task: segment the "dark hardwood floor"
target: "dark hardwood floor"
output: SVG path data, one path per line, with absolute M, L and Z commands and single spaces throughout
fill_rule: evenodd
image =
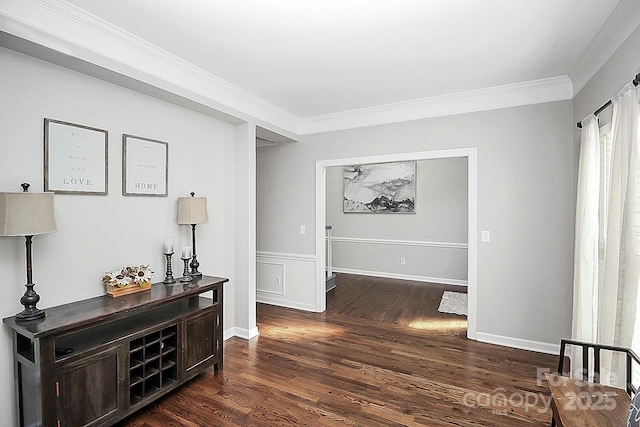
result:
M 453 314 L 439 313 L 438 309 L 444 291 L 467 292 L 465 287 L 418 282 L 403 280 L 362 276 L 346 274 L 337 274 L 337 281 L 338 286 L 327 294 L 327 313 L 333 315 L 341 315 L 421 329 L 425 329 L 443 332 L 456 332 L 466 335 L 467 322 L 466 317 Z
M 209 371 L 119 425 L 133 427 L 190 426 L 541 426 L 549 426 L 548 393 L 546 383 L 537 383 L 537 368 L 550 369 L 557 363 L 554 356 L 480 343 L 466 339 L 466 319 L 462 316 L 438 313 L 437 308 L 445 286 L 339 274 L 337 288 L 328 294 L 326 313 L 311 313 L 259 304 L 257 314 L 260 337 L 249 341 L 233 337 L 225 342 L 224 370 L 217 374 Z

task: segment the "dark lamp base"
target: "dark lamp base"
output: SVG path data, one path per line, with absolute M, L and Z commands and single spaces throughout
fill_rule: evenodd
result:
M 38 309 L 36 306 L 40 299 L 40 296 L 35 292 L 33 283 L 27 283 L 25 286 L 27 289 L 22 297 L 21 296 L 20 302 L 25 308 L 24 310 L 16 315 L 16 321 L 28 321 L 43 318 L 46 316 L 44 310 Z
M 192 260 L 190 264 L 191 270 L 189 274 L 192 277 L 200 278 L 202 277 L 202 273 L 198 271 L 198 266 L 199 268 L 200 264 L 198 261 L 195 252 L 192 257 Z

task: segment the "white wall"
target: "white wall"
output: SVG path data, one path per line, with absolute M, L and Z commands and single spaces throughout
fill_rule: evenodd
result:
M 608 100 L 612 98 L 623 86 L 634 78 L 636 74 L 640 72 L 640 57 L 637 52 L 640 48 L 640 27 L 635 30 L 612 56 L 574 98 L 574 122 L 578 122 L 596 110 Z M 577 143 L 579 139 L 580 132 L 576 129 L 575 133 Z
M 225 286 L 225 328 L 234 328 L 234 259 L 226 249 L 233 246 L 234 212 L 224 206 L 234 206 L 233 194 L 226 189 L 234 171 L 235 130 L 232 125 L 0 47 L 0 118 L 0 146 L 3 154 L 0 158 L 0 191 L 20 191 L 20 182 L 31 182 L 33 191 L 43 191 L 43 120 L 47 117 L 109 130 L 109 192 L 107 196 L 85 195 L 55 195 L 55 210 L 58 228 L 56 233 L 34 237 L 33 249 L 35 290 L 41 295 L 42 308 L 105 294 L 100 279 L 106 269 L 140 263 L 149 263 L 155 272 L 153 279 L 159 282 L 164 276 L 164 258 L 161 253 L 163 238 L 174 237 L 176 247 L 190 244 L 190 227 L 176 225 L 177 198 L 193 191 L 208 198 L 209 222 L 198 226 L 198 257 L 203 273 L 231 278 L 231 283 Z M 169 142 L 169 197 L 125 197 L 121 195 L 121 161 L 123 132 Z M 4 317 L 12 316 L 23 308 L 18 302 L 26 283 L 24 238 L 0 238 L 0 275 L 3 279 L 3 297 L 0 301 L 0 314 Z M 15 425 L 12 352 L 11 334 L 6 327 L 0 334 L 0 414 L 5 415 L 3 425 Z M 182 272 L 178 262 L 174 259 L 174 271 Z
M 551 348 L 570 333 L 573 232 L 575 150 L 573 146 L 572 106 L 570 101 L 564 101 L 340 131 L 306 135 L 297 143 L 260 148 L 258 152 L 258 250 L 273 253 L 315 255 L 314 234 L 299 235 L 299 225 L 306 225 L 307 229 L 315 223 L 315 162 L 320 160 L 469 147 L 478 147 L 478 228 L 491 231 L 492 243 L 480 243 L 478 250 L 478 306 L 477 329 L 479 339 L 531 347 Z M 314 292 L 314 277 L 300 277 L 288 287 L 301 287 L 305 294 Z
M 343 167 L 327 168 L 326 222 L 333 227 L 333 264 L 336 270 L 442 283 L 466 284 L 467 278 L 467 158 L 450 158 L 425 160 L 416 162 L 416 209 L 414 214 L 356 214 L 343 212 Z M 401 258 L 405 258 L 405 264 L 400 263 Z
M 236 306 L 234 334 L 247 339 L 255 337 L 258 333 L 256 322 L 256 238 L 255 234 L 256 196 L 255 192 L 256 170 L 255 162 L 256 156 L 256 128 L 254 124 L 245 123 L 235 126 L 235 146 L 233 162 L 235 170 L 233 174 L 227 175 L 234 180 L 229 183 L 234 189 L 233 212 L 230 213 L 235 221 L 235 228 L 231 237 L 234 245 L 226 250 L 234 252 L 234 259 L 236 280 L 238 284 L 235 288 Z

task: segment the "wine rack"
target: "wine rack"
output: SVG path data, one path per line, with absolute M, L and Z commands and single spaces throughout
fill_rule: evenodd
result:
M 133 406 L 146 398 L 175 383 L 177 379 L 177 324 L 130 341 L 129 362 L 130 360 L 129 373 L 130 377 L 129 386 L 130 405 Z

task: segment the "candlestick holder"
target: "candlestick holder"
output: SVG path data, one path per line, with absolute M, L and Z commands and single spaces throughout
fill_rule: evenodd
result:
M 181 258 L 184 263 L 184 265 L 183 276 L 178 280 L 181 282 L 190 282 L 194 279 L 190 276 L 189 271 L 189 262 L 191 258 L 189 257 L 187 258 Z
M 172 269 L 171 257 L 172 259 L 173 252 L 169 253 L 164 254 L 166 258 L 166 273 L 165 278 L 163 281 L 164 284 L 172 284 L 177 282 L 173 276 Z

